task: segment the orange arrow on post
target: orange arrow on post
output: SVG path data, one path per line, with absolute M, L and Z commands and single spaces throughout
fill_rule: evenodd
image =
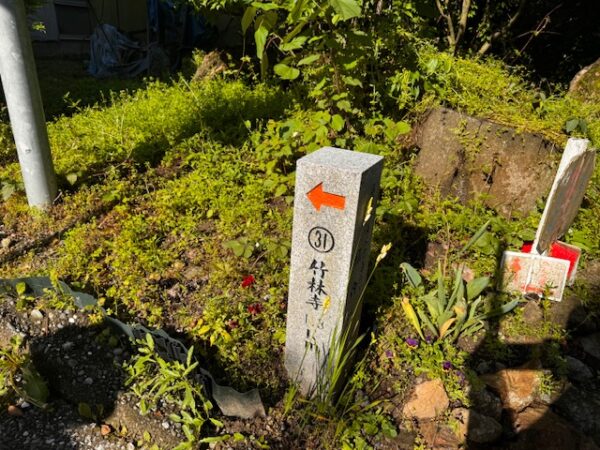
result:
M 337 209 L 345 209 L 345 196 L 338 195 L 330 193 L 324 192 L 322 187 L 323 183 L 321 182 L 307 193 L 307 196 L 317 211 L 321 211 L 320 210 L 322 206 L 326 206 Z

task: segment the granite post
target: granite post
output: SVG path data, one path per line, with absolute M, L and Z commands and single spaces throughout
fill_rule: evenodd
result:
M 313 394 L 332 345 L 340 347 L 342 341 L 352 344 L 357 335 L 361 307 L 360 302 L 367 277 L 372 232 L 383 162 L 380 156 L 329 147 L 325 147 L 298 160 L 297 164 L 287 325 L 285 364 L 289 377 L 299 384 L 301 392 L 307 395 Z

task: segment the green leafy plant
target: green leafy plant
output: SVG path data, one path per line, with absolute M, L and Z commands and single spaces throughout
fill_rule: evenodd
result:
M 203 427 L 208 422 L 220 428 L 222 424 L 214 418 L 209 417 L 209 413 L 213 406 L 206 396 L 203 385 L 192 380 L 192 376 L 199 362 L 192 362 L 193 356 L 193 347 L 189 349 L 185 363 L 177 361 L 166 361 L 156 352 L 153 337 L 147 333 L 145 340 L 138 340 L 138 353 L 124 367 L 129 375 L 126 383 L 139 399 L 141 414 L 146 414 L 151 410 L 156 408 L 162 403 L 175 406 L 179 413 L 170 413 L 169 418 L 173 421 L 181 424 L 187 440 L 176 447 L 178 450 L 191 449 L 198 440 Z
M 489 286 L 490 279 L 486 277 L 476 278 L 468 282 L 463 281 L 463 268 L 456 270 L 450 292 L 447 291 L 442 269 L 440 263 L 437 273 L 437 288 L 431 290 L 425 294 L 423 280 L 417 271 L 409 263 L 402 263 L 401 267 L 411 288 L 419 293 L 413 304 L 408 297 L 402 298 L 402 307 L 408 320 L 423 340 L 425 329 L 436 339 L 448 339 L 454 343 L 461 335 L 471 335 L 484 327 L 484 321 L 496 316 L 507 313 L 517 306 L 518 300 L 513 300 L 503 305 L 493 308 L 484 309 L 482 292 Z
M 22 346 L 22 339 L 18 336 L 12 336 L 10 343 L 10 347 L 0 349 L 0 396 L 5 395 L 11 391 L 20 397 L 41 408 L 45 408 L 49 392 L 46 382 L 36 369 L 31 360 L 29 354 L 24 352 Z

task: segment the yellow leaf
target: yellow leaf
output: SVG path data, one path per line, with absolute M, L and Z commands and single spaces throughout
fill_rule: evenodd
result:
M 208 325 L 204 325 L 198 330 L 198 334 L 201 335 L 202 335 L 208 332 L 209 331 L 211 327 Z
M 401 304 L 404 311 L 409 321 L 413 326 L 421 338 L 424 339 L 418 318 L 411 304 L 410 303 L 408 298 L 404 297 Z
M 444 323 L 440 329 L 439 337 L 440 339 L 444 337 L 447 333 L 452 325 L 456 320 L 456 318 L 452 318 L 450 319 L 449 319 Z
M 230 342 L 232 339 L 231 335 L 226 331 L 225 330 L 221 330 L 221 334 L 225 342 Z

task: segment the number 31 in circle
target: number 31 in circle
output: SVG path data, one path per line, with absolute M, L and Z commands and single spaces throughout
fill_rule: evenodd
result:
M 332 233 L 328 230 L 322 227 L 317 226 L 311 229 L 308 236 L 308 240 L 309 244 L 312 248 L 318 252 L 323 253 L 327 253 L 331 251 L 334 247 L 335 243 Z

